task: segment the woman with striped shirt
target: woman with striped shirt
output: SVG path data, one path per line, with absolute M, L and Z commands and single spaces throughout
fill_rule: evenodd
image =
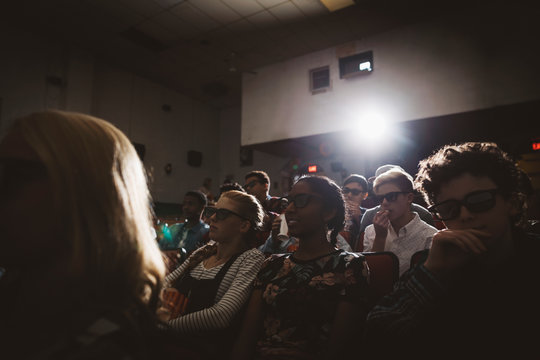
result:
M 167 325 L 174 333 L 182 333 L 177 338 L 179 345 L 193 349 L 200 346 L 196 351 L 204 351 L 206 356 L 227 351 L 225 347 L 233 341 L 226 341 L 235 334 L 235 329 L 244 306 L 251 292 L 253 282 L 264 260 L 263 254 L 251 246 L 256 229 L 261 225 L 264 214 L 261 206 L 254 196 L 233 190 L 222 194 L 215 207 L 205 209 L 206 215 L 210 220 L 210 237 L 213 241 L 195 252 L 177 269 L 166 278 L 166 287 L 163 294 L 164 307 L 168 318 Z

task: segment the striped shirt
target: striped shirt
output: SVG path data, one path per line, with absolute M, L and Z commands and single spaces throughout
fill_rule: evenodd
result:
M 245 304 L 251 293 L 253 282 L 265 258 L 263 254 L 257 249 L 250 249 L 241 254 L 233 263 L 223 278 L 216 295 L 215 303 L 212 307 L 184 315 L 172 320 L 168 321 L 168 325 L 173 329 L 180 332 L 189 333 L 201 331 L 224 329 L 228 327 L 232 322 L 235 316 Z M 224 264 L 219 265 L 209 269 L 205 268 L 201 261 L 195 268 L 191 270 L 190 275 L 196 279 L 213 279 L 217 274 Z M 165 278 L 165 287 L 169 286 L 184 273 L 186 267 L 190 259 L 188 258 L 181 266 Z

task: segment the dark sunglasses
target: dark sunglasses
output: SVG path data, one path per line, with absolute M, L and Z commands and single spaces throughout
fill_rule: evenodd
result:
M 451 199 L 431 206 L 427 209 L 434 214 L 439 220 L 450 220 L 459 216 L 461 210 L 461 206 L 463 206 L 468 210 L 475 213 L 483 212 L 489 210 L 495 206 L 496 200 L 495 194 L 499 191 L 496 189 L 491 189 L 489 190 L 482 190 L 469 193 L 461 200 Z
M 204 217 L 209 218 L 213 216 L 215 213 L 217 221 L 221 221 L 227 219 L 229 216 L 234 215 L 246 220 L 250 221 L 250 220 L 243 216 L 233 211 L 224 208 L 206 207 L 204 208 L 203 215 Z
M 250 188 L 254 186 L 255 186 L 256 183 L 260 183 L 260 181 L 256 180 L 254 180 L 244 185 L 243 188 L 246 189 Z
M 314 198 L 323 199 L 319 196 L 310 194 L 297 194 L 299 195 L 285 197 L 284 199 L 286 199 L 288 204 L 292 203 L 294 204 L 296 208 L 302 208 L 308 205 L 310 201 Z
M 365 192 L 359 189 L 353 189 L 345 187 L 342 190 L 343 194 L 348 194 L 349 192 L 356 196 L 360 194 Z
M 410 192 L 403 191 L 399 191 L 401 192 L 390 192 L 386 194 L 382 195 L 375 195 L 374 198 L 378 203 L 383 203 L 381 202 L 385 199 L 389 202 L 393 202 L 397 200 L 398 195 L 402 194 L 406 194 Z

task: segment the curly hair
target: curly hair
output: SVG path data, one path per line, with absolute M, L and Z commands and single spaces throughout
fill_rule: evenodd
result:
M 478 177 L 488 177 L 495 183 L 500 193 L 504 198 L 516 201 L 520 214 L 513 220 L 516 225 L 523 225 L 525 213 L 525 197 L 521 188 L 521 182 L 520 169 L 514 160 L 495 143 L 487 142 L 465 142 L 467 143 L 445 145 L 430 156 L 419 163 L 419 170 L 415 180 L 416 187 L 422 194 L 427 203 L 431 205 L 435 203 L 435 199 L 440 193 L 442 185 L 459 176 L 466 173 Z
M 332 245 L 335 245 L 337 241 L 337 236 L 341 230 L 343 230 L 345 223 L 345 203 L 341 189 L 334 181 L 324 176 L 306 175 L 298 179 L 296 183 L 305 182 L 309 185 L 311 190 L 322 196 L 325 208 L 335 209 L 336 213 L 334 217 L 328 221 L 326 225 L 331 232 L 330 238 Z

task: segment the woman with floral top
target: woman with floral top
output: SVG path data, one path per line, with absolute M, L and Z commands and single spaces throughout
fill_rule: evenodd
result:
M 353 335 L 361 333 L 367 309 L 368 268 L 362 255 L 337 249 L 335 245 L 337 235 L 343 228 L 345 216 L 344 200 L 340 189 L 331 179 L 319 176 L 305 176 L 296 182 L 289 194 L 285 214 L 290 235 L 299 238 L 299 247 L 294 253 L 274 254 L 267 259 L 257 277 L 241 332 L 234 347 L 232 359 L 297 359 L 334 358 L 346 355 Z M 330 229 L 330 242 L 327 236 Z

